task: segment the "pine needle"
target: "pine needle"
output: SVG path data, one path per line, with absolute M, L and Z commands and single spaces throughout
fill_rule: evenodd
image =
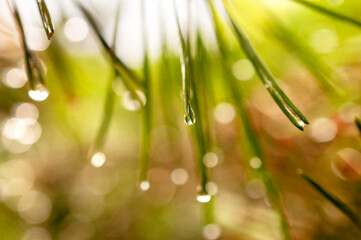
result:
M 19 29 L 20 35 L 20 39 L 23 49 L 25 58 L 25 62 L 27 77 L 28 77 L 29 85 L 31 90 L 36 90 L 45 87 L 42 85 L 45 85 L 43 73 L 42 68 L 39 61 L 38 60 L 35 56 L 33 52 L 29 49 L 24 31 L 23 25 L 16 5 L 15 2 L 12 7 L 14 18 Z
M 235 24 L 228 12 L 226 12 L 229 20 L 233 28 L 237 38 L 242 48 L 246 55 L 255 67 L 257 73 L 263 84 L 273 99 L 282 111 L 291 122 L 299 129 L 303 131 L 306 124 L 310 124 L 306 118 L 298 109 L 292 102 L 279 86 L 275 80 L 274 76 L 272 74 L 261 58 L 256 51 L 240 27 Z
M 302 0 L 289 0 L 298 3 L 311 9 L 317 11 L 330 17 L 342 21 L 352 24 L 358 27 L 361 27 L 361 21 L 350 16 L 344 15 L 346 14 L 341 13 L 325 8 L 321 6 L 308 1 Z
M 188 125 L 192 125 L 196 122 L 196 117 L 193 109 L 191 103 L 191 95 L 190 74 L 190 52 L 186 43 L 184 36 L 183 36 L 176 8 L 175 1 L 173 1 L 174 11 L 174 12 L 176 19 L 178 31 L 179 36 L 181 44 L 181 50 L 182 48 L 180 59 L 181 60 L 182 72 L 183 92 L 185 112 L 184 114 L 185 122 Z
M 330 193 L 304 173 L 303 170 L 299 169 L 298 168 L 297 173 L 300 177 L 301 177 L 308 183 L 317 191 L 329 201 L 337 208 L 349 218 L 354 224 L 356 226 L 360 229 L 361 229 L 361 222 L 359 217 L 357 213 L 356 213 L 348 206 L 338 198 Z
M 120 79 L 120 73 L 114 69 L 113 73 L 109 81 L 106 91 L 106 96 L 104 104 L 104 110 L 102 120 L 95 140 L 94 147 L 95 148 L 93 151 L 97 152 L 101 149 L 102 149 L 105 141 L 105 137 L 108 131 L 110 124 L 114 108 L 115 98 L 116 97 L 113 88 L 113 84 L 119 77 Z M 116 10 L 115 24 L 113 34 L 112 46 L 111 47 L 113 51 L 115 50 L 116 46 L 116 42 L 118 34 L 118 25 L 120 13 L 120 3 L 118 3 Z
M 100 31 L 94 19 L 88 10 L 82 6 L 78 1 L 77 3 L 78 7 L 92 28 L 103 47 L 106 52 L 111 59 L 114 67 L 122 75 L 124 75 L 123 82 L 126 88 L 129 90 L 135 100 L 136 99 L 140 104 L 144 105 L 143 101 L 141 100 L 139 96 L 136 92 L 135 87 L 141 89 L 139 90 L 144 91 L 144 87 L 139 79 L 135 73 L 122 61 L 117 57 L 114 51 L 105 40 Z
M 221 28 L 219 16 L 216 11 L 216 9 L 212 0 L 208 0 L 208 2 L 213 20 L 214 29 L 220 52 L 222 58 L 221 62 L 225 78 L 229 88 L 232 95 L 239 114 L 241 118 L 243 127 L 251 150 L 251 154 L 259 159 L 262 163 L 261 167 L 257 170 L 261 176 L 269 197 L 272 203 L 274 211 L 280 216 L 280 220 L 283 237 L 286 240 L 291 239 L 289 231 L 286 217 L 282 206 L 281 199 L 281 194 L 279 190 L 272 179 L 265 166 L 263 159 L 263 153 L 261 145 L 258 140 L 255 132 L 250 122 L 247 114 L 245 110 L 245 106 L 243 98 L 236 83 L 237 81 L 230 72 L 231 72 L 230 62 L 229 58 L 227 54 L 227 48 L 224 42 L 223 36 L 221 33 Z
M 54 28 L 49 11 L 45 2 L 45 0 L 36 0 L 38 7 L 39 12 L 41 17 L 44 29 L 47 36 L 48 40 L 50 40 L 54 34 Z
M 143 68 L 143 72 L 145 95 L 148 103 L 144 106 L 143 117 L 143 138 L 141 158 L 141 164 L 140 182 L 147 181 L 147 174 L 149 166 L 150 159 L 149 158 L 150 134 L 152 126 L 152 112 L 151 105 L 152 101 L 151 90 L 151 79 L 149 61 L 149 49 L 147 39 L 146 21 L 145 10 L 145 0 L 142 0 L 141 6 L 142 10 L 141 17 L 142 15 L 142 25 L 143 41 L 144 51 Z

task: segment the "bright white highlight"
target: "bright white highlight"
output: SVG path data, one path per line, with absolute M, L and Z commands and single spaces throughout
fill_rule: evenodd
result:
M 80 42 L 84 40 L 87 36 L 89 32 L 89 28 L 87 23 L 84 19 L 77 17 L 73 17 L 66 22 L 64 29 L 64 33 L 67 38 L 68 39 L 73 42 Z
M 174 184 L 179 185 L 183 185 L 187 182 L 189 177 L 187 172 L 186 170 L 181 168 L 176 168 L 178 169 L 174 169 L 171 173 L 171 180 Z
M 147 181 L 142 181 L 139 186 L 142 191 L 147 191 L 150 187 L 150 183 Z
M 91 163 L 93 166 L 98 168 L 99 167 L 103 166 L 106 160 L 106 158 L 105 154 L 101 152 L 96 152 L 98 153 L 95 153 L 91 159 Z
M 201 203 L 206 203 L 210 201 L 211 200 L 211 196 L 206 194 L 202 194 L 197 196 L 197 201 Z

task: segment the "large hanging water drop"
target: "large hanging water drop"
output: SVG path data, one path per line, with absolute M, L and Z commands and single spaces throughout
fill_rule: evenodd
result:
M 202 193 L 200 194 L 199 194 L 196 198 L 198 202 L 202 203 L 206 203 L 210 201 L 211 200 L 211 196 L 207 194 L 203 193 Z
M 192 105 L 188 103 L 186 106 L 185 110 L 184 121 L 187 125 L 193 125 L 196 121 L 196 117 L 194 111 L 191 106 Z
M 30 98 L 34 100 L 35 101 L 43 101 L 48 98 L 49 94 L 49 92 L 45 86 L 41 84 L 37 85 L 35 90 L 29 90 L 28 94 Z

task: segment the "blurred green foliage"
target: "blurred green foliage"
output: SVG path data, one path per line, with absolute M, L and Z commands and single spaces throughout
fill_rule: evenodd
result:
M 184 35 L 183 54 L 190 57 L 188 94 L 197 118 L 194 126 L 184 125 L 184 108 L 181 66 L 178 49 L 173 49 L 165 33 L 161 32 L 162 50 L 157 58 L 152 56 L 127 74 L 126 60 L 114 55 L 103 30 L 107 28 L 102 21 L 94 22 L 99 29 L 80 43 L 71 42 L 63 34 L 66 18 L 58 23 L 52 42 L 46 50 L 33 53 L 44 63 L 49 97 L 43 103 L 29 99 L 27 86 L 13 87 L 17 77 L 10 70 L 22 69 L 23 51 L 15 44 L 13 56 L 0 53 L 0 69 L 1 73 L 0 100 L 1 141 L 0 148 L 0 239 L 74 240 L 91 239 L 255 239 L 360 239 L 361 233 L 344 214 L 343 208 L 357 216 L 361 210 L 361 161 L 359 123 L 354 116 L 360 116 L 361 42 L 360 29 L 325 11 L 315 11 L 293 1 L 245 1 L 225 1 L 226 8 L 234 23 L 234 28 L 219 3 L 214 6 L 202 4 L 213 27 L 211 32 L 204 32 L 194 13 L 191 35 L 183 25 L 178 28 Z M 292 125 L 257 78 L 256 71 L 264 73 L 266 67 L 266 78 L 273 74 L 278 85 L 307 118 L 311 124 L 302 132 Z M 357 0 L 342 1 L 320 0 L 314 4 L 356 19 L 361 10 Z M 248 38 L 253 49 L 243 52 L 234 31 L 238 28 L 244 31 L 243 39 Z M 315 187 L 311 189 L 295 172 L 300 168 L 313 177 L 303 177 Z M 98 51 L 93 41 L 86 52 L 80 46 L 90 39 L 103 42 Z M 197 202 L 200 193 L 212 195 L 210 201 L 204 204 Z M 132 82 L 132 72 L 144 82 Z M 264 64 L 252 58 L 257 51 Z M 147 115 L 140 101 L 145 95 Z M 18 42 L 15 34 L 12 39 L 6 41 Z M 143 90 L 141 86 L 146 86 L 143 94 L 134 90 Z M 145 180 L 149 185 L 141 185 Z

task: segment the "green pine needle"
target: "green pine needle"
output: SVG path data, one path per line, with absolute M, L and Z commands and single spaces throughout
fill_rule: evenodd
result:
M 355 212 L 348 206 L 338 198 L 330 193 L 313 180 L 302 171 L 304 170 L 298 169 L 297 174 L 301 177 L 330 202 L 343 213 L 360 229 L 361 229 L 361 222 L 359 217 L 357 213 Z
M 247 56 L 254 66 L 259 77 L 269 93 L 273 99 L 282 111 L 291 122 L 299 129 L 303 131 L 306 124 L 310 124 L 306 118 L 298 109 L 292 102 L 279 86 L 275 80 L 274 76 L 272 74 L 261 58 L 256 51 L 240 27 L 235 24 L 231 17 L 227 11 L 228 18 L 233 28 L 239 42 L 243 50 Z
M 113 113 L 115 100 L 116 96 L 114 92 L 113 87 L 114 81 L 115 81 L 119 78 L 121 78 L 120 74 L 117 70 L 112 71 L 114 72 L 109 81 L 106 92 L 106 96 L 104 106 L 104 111 L 102 121 L 100 126 L 96 137 L 93 151 L 97 152 L 102 149 L 103 145 L 104 145 L 105 139 L 106 134 L 108 131 Z M 113 35 L 112 50 L 114 51 L 116 47 L 116 42 L 118 34 L 118 25 L 120 13 L 120 4 L 118 4 L 116 9 L 115 25 Z
M 314 10 L 326 15 L 332 18 L 352 24 L 358 27 L 361 27 L 361 21 L 352 17 L 346 15 L 342 13 L 341 13 L 325 8 L 321 6 L 308 1 L 302 0 L 289 0 L 300 4 Z
M 140 162 L 141 160 L 141 165 L 140 182 L 147 181 L 147 174 L 149 166 L 149 154 L 148 156 L 150 141 L 150 134 L 152 126 L 152 112 L 151 105 L 152 101 L 151 90 L 151 78 L 149 60 L 149 49 L 147 41 L 146 21 L 145 10 L 145 2 L 146 1 L 142 0 L 142 15 L 141 13 L 142 19 L 142 27 L 144 52 L 143 67 L 143 72 L 145 95 L 148 103 L 144 106 L 143 117 L 143 140 L 141 157 Z
M 287 222 L 286 216 L 282 206 L 281 199 L 281 194 L 279 190 L 275 184 L 267 170 L 263 161 L 263 154 L 261 145 L 258 140 L 255 132 L 250 122 L 246 111 L 245 110 L 245 106 L 243 98 L 236 83 L 238 82 L 231 73 L 231 67 L 229 58 L 227 54 L 227 47 L 224 42 L 223 36 L 221 33 L 221 29 L 219 16 L 216 11 L 216 9 L 212 0 L 208 0 L 208 4 L 210 8 L 211 14 L 213 18 L 214 29 L 220 52 L 222 58 L 221 62 L 225 78 L 229 88 L 232 95 L 239 114 L 240 115 L 242 124 L 245 131 L 246 137 L 248 141 L 251 152 L 255 157 L 259 158 L 262 162 L 261 168 L 257 170 L 260 174 L 268 195 L 272 203 L 274 209 L 280 217 L 280 220 L 283 237 L 286 240 L 291 239 Z
M 183 36 L 179 20 L 176 10 L 175 3 L 175 1 L 173 1 L 174 11 L 174 13 L 176 17 L 177 27 L 182 49 L 180 59 L 181 59 L 182 71 L 183 92 L 185 113 L 184 112 L 185 123 L 188 125 L 192 125 L 196 122 L 196 117 L 193 109 L 191 103 L 191 94 L 190 73 L 190 52 L 186 43 L 184 36 Z
M 76 4 L 92 28 L 103 47 L 106 52 L 111 59 L 114 67 L 121 75 L 124 75 L 123 82 L 126 88 L 129 90 L 133 97 L 135 99 L 144 106 L 144 104 L 142 100 L 136 92 L 136 88 L 137 88 L 144 92 L 144 87 L 140 80 L 134 72 L 122 61 L 117 57 L 114 51 L 105 40 L 100 31 L 94 19 L 89 11 L 79 3 Z

